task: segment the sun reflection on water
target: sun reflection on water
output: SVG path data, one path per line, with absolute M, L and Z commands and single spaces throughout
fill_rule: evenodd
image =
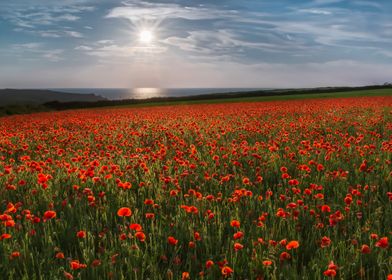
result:
M 134 88 L 136 89 L 132 89 L 132 97 L 138 99 L 144 99 L 156 97 L 164 97 L 165 95 L 165 90 L 160 88 Z

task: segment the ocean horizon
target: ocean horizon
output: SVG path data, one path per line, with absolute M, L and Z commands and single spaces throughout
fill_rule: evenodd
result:
M 179 97 L 199 95 L 206 94 L 223 93 L 236 92 L 243 92 L 257 90 L 265 90 L 268 88 L 46 88 L 50 90 L 62 92 L 84 94 L 94 94 L 106 98 L 110 100 L 133 99 L 144 99 L 156 97 Z

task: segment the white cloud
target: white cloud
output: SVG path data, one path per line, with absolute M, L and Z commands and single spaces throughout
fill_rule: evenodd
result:
M 88 51 L 93 50 L 93 48 L 83 45 L 75 47 L 75 50 Z
M 120 58 L 141 58 L 145 55 L 149 56 L 164 53 L 168 48 L 157 46 L 134 46 L 128 45 L 122 46 L 114 44 L 110 44 L 93 48 L 85 53 L 91 56 L 95 56 L 103 58 L 113 58 L 111 59 Z
M 288 42 L 293 39 L 291 37 L 284 39 L 280 42 L 277 42 L 278 38 L 273 42 L 251 41 L 241 38 L 240 34 L 234 30 L 224 29 L 213 31 L 202 30 L 194 31 L 190 31 L 186 37 L 182 37 L 174 36 L 161 40 L 162 43 L 173 46 L 185 51 L 206 55 L 212 55 L 216 56 L 225 55 L 230 55 L 233 57 L 237 55 L 242 56 L 246 49 L 253 49 L 258 51 L 277 52 L 283 52 L 292 51 L 305 48 L 300 44 L 295 44 Z
M 64 59 L 61 55 L 63 54 L 64 50 L 60 49 L 55 49 L 53 50 L 48 50 L 42 51 L 42 57 L 47 59 L 52 62 L 56 62 L 60 61 Z
M 83 38 L 83 34 L 79 32 L 75 31 L 71 31 L 67 30 L 68 31 L 64 31 L 64 34 L 68 35 L 69 37 L 78 38 Z
M 31 31 L 31 33 L 36 33 L 40 35 L 41 37 L 48 38 L 58 38 L 62 37 L 59 33 L 58 31 L 48 30 L 46 31 L 35 31 L 37 32 Z
M 153 3 L 142 1 L 127 1 L 125 6 L 116 7 L 110 11 L 106 17 L 109 18 L 124 18 L 134 22 L 150 20 L 153 21 L 159 21 L 167 19 L 179 19 L 196 20 L 219 19 L 235 17 L 238 15 L 238 11 L 232 10 L 223 10 L 210 8 L 182 6 L 178 4 L 168 3 Z
M 31 43 L 14 44 L 13 43 L 12 48 L 17 49 L 36 49 L 40 48 L 43 44 L 38 42 L 29 42 Z
M 57 62 L 63 59 L 62 55 L 65 51 L 62 49 L 50 49 L 46 48 L 44 44 L 39 42 L 28 42 L 30 43 L 15 44 L 11 45 L 11 50 L 10 48 L 11 53 L 19 59 L 26 58 L 31 60 L 40 59 L 44 59 L 51 62 Z
M 297 10 L 300 12 L 313 14 L 320 15 L 331 15 L 332 13 L 331 11 L 318 9 L 299 9 L 301 10 Z

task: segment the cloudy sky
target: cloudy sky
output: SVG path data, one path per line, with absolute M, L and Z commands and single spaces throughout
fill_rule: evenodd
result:
M 0 2 L 0 88 L 9 87 L 19 88 L 76 87 L 290 87 L 341 85 L 359 85 L 392 82 L 392 0 L 233 0 L 161 0 L 151 1 L 127 0 L 123 1 L 107 0 L 14 0 Z M 147 31 L 149 38 L 142 38 Z

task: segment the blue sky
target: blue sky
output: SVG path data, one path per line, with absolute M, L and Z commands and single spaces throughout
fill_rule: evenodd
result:
M 304 87 L 338 85 L 360 85 L 392 82 L 392 1 L 342 0 L 263 0 L 165 1 L 62 0 L 14 0 L 0 2 L 0 87 L 32 88 L 59 87 Z M 153 41 L 146 43 L 140 41 L 140 33 L 146 30 L 153 34 Z

